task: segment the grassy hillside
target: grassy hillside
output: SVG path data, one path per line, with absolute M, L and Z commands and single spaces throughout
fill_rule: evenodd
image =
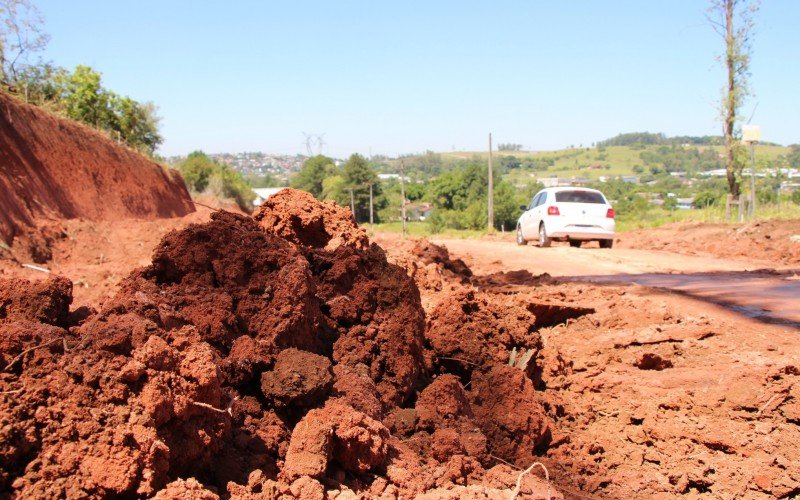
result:
M 530 160 L 552 161 L 552 165 L 533 169 L 523 168 L 524 172 L 518 172 L 527 178 L 531 172 L 537 177 L 548 177 L 555 176 L 563 178 L 581 177 L 595 179 L 601 176 L 612 176 L 635 175 L 642 173 L 634 171 L 636 166 L 640 167 L 644 173 L 648 172 L 648 167 L 642 159 L 642 153 L 657 153 L 663 145 L 647 145 L 645 146 L 610 146 L 603 148 L 581 148 L 536 152 L 517 151 L 513 152 L 498 152 L 494 154 L 495 161 L 501 162 L 503 157 L 512 156 L 523 162 Z M 763 145 L 756 147 L 756 159 L 761 163 L 772 161 L 791 152 L 789 147 Z M 487 161 L 488 152 L 447 152 L 440 154 L 444 164 L 465 160 L 477 159 Z M 721 159 L 724 154 L 724 146 L 697 146 L 691 145 L 682 148 L 686 150 L 697 150 L 700 154 L 713 150 Z

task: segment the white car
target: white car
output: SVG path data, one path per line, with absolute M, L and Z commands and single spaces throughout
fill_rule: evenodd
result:
M 601 248 L 612 248 L 615 232 L 615 211 L 601 192 L 593 189 L 570 187 L 545 188 L 536 194 L 528 207 L 521 207 L 524 211 L 518 220 L 516 241 L 520 245 L 525 245 L 528 241 L 537 240 L 540 247 L 548 247 L 553 240 L 568 241 L 572 247 L 579 247 L 585 241 L 598 241 Z

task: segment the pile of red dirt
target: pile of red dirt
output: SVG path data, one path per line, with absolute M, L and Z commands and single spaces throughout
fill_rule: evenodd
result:
M 410 496 L 427 492 L 432 499 L 509 494 L 520 474 L 503 461 L 526 467 L 547 449 L 552 425 L 542 396 L 527 371 L 500 361 L 505 355 L 494 341 L 477 350 L 494 356 L 467 373 L 438 364 L 432 340 L 446 338 L 443 322 L 432 337 L 426 330 L 418 289 L 402 268 L 387 262 L 383 249 L 363 238 L 348 212 L 319 202 L 297 191 L 286 190 L 275 203 L 264 206 L 255 218 L 219 211 L 209 221 L 167 234 L 155 250 L 150 265 L 133 271 L 99 313 L 69 310 L 72 285 L 61 277 L 35 286 L 22 280 L 0 281 L 0 319 L 4 332 L 0 346 L 0 495 L 27 497 L 141 496 L 213 498 L 219 495 L 240 498 L 289 496 L 307 498 Z M 536 352 L 535 317 L 525 312 L 521 329 L 511 325 L 502 347 Z M 549 484 L 528 474 L 516 490 L 527 498 L 560 497 Z M 484 310 L 493 304 L 479 302 L 472 323 L 497 316 Z M 471 343 L 481 343 L 476 323 Z
M 662 250 L 691 255 L 709 255 L 718 257 L 738 259 L 758 259 L 786 265 L 800 265 L 800 221 L 796 220 L 773 220 L 757 221 L 741 224 L 676 223 L 654 229 L 633 231 L 618 234 L 617 247 L 653 250 Z
M 22 103 L 0 92 L 0 240 L 10 245 L 16 237 L 24 238 L 38 261 L 46 260 L 47 239 L 54 236 L 47 231 L 41 236 L 36 229 L 45 221 L 79 218 L 98 220 L 129 218 L 149 219 L 182 216 L 195 210 L 179 172 L 165 168 L 87 127 L 74 122 L 56 117 L 41 109 Z M 45 256 L 36 255 L 36 251 L 45 251 Z

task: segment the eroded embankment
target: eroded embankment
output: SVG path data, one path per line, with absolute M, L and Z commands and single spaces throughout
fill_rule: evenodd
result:
M 0 91 L 0 241 L 10 244 L 16 236 L 27 236 L 43 222 L 61 219 L 82 218 L 93 220 L 105 220 L 131 217 L 146 218 L 183 216 L 195 210 L 179 173 L 167 169 L 85 126 L 57 117 L 33 106 L 21 103 Z

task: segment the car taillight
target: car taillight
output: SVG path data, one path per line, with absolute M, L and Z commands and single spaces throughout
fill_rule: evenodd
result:
M 613 208 L 609 208 L 607 211 L 606 217 L 614 219 L 615 217 L 615 212 Z
M 549 206 L 547 210 L 547 214 L 549 215 L 553 215 L 557 216 L 561 214 L 560 213 L 558 207 L 554 206 Z

